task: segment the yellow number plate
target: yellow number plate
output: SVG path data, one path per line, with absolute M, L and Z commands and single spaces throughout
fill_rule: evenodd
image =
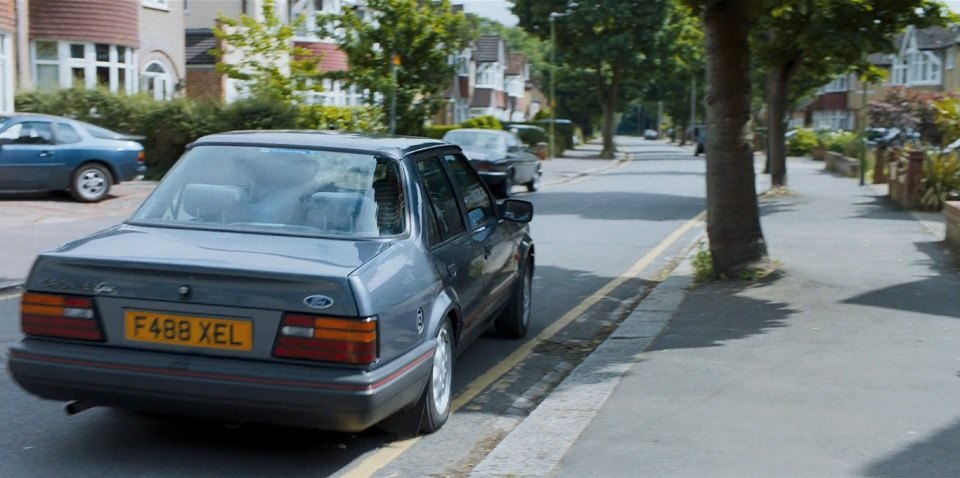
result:
M 194 317 L 152 312 L 136 311 L 126 311 L 125 316 L 125 339 L 131 340 L 174 345 L 243 351 L 251 351 L 253 344 L 253 322 L 238 320 Z

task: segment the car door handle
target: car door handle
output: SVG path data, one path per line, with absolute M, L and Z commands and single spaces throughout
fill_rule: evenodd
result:
M 39 153 L 39 157 L 43 158 L 53 156 L 54 153 L 51 151 L 42 151 Z
M 483 248 L 484 255 L 484 259 L 487 259 L 492 253 L 492 248 L 487 245 L 484 245 Z
M 458 270 L 456 264 L 450 264 L 446 265 L 446 269 L 447 275 L 451 278 L 455 278 L 457 275 Z

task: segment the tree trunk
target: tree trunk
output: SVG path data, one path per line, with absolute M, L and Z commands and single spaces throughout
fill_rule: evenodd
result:
M 707 229 L 715 272 L 735 279 L 743 271 L 759 261 L 765 260 L 767 251 L 760 224 L 752 152 L 746 129 L 749 122 L 751 98 L 749 32 L 749 25 L 754 6 L 752 0 L 728 0 L 705 3 L 704 22 L 706 42 L 707 89 L 705 101 L 707 125 L 706 144 L 708 221 Z
M 619 92 L 620 74 L 618 70 L 615 70 L 612 75 L 611 83 L 609 89 L 603 94 L 602 103 L 602 134 L 603 148 L 599 157 L 606 159 L 613 159 L 615 156 L 615 147 L 613 139 L 615 127 L 616 113 L 616 103 Z
M 786 155 L 785 138 L 786 126 L 783 119 L 786 113 L 788 80 L 789 69 L 787 64 L 781 64 L 767 72 L 766 98 L 767 106 L 767 160 L 771 177 L 771 188 L 786 186 Z
M 675 135 L 679 135 L 679 146 L 684 146 L 686 143 L 686 131 L 689 126 L 685 123 L 681 122 L 679 125 L 679 129 L 675 128 Z

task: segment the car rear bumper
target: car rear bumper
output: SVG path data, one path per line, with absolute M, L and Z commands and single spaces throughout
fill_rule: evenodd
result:
M 368 428 L 418 399 L 426 384 L 432 365 L 433 343 L 427 343 L 399 358 L 372 371 L 318 366 L 308 364 L 263 362 L 216 357 L 207 357 L 64 343 L 35 339 L 25 339 L 9 349 L 9 370 L 15 381 L 27 391 L 43 398 L 64 401 L 78 400 L 92 404 L 144 411 L 218 419 L 228 421 L 279 424 L 352 432 Z
M 501 183 L 505 181 L 508 175 L 507 171 L 484 171 L 478 173 L 484 181 L 489 185 L 496 185 Z

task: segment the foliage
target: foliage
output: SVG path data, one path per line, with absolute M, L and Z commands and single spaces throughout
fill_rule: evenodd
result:
M 303 25 L 304 17 L 298 17 L 287 23 L 277 14 L 274 2 L 263 2 L 261 20 L 244 14 L 238 19 L 225 17 L 222 13 L 218 17 L 218 24 L 213 33 L 223 46 L 212 51 L 218 58 L 217 71 L 239 81 L 239 86 L 242 92 L 258 97 L 276 98 L 285 102 L 299 102 L 309 93 L 322 91 L 323 76 L 318 67 L 321 58 L 304 48 L 296 46 L 292 40 L 295 34 Z
M 468 23 L 463 14 L 453 10 L 449 0 L 425 2 L 417 0 L 367 0 L 366 5 L 367 18 L 362 18 L 356 10 L 347 8 L 339 14 L 322 16 L 318 20 L 318 25 L 325 34 L 334 38 L 347 56 L 351 68 L 343 76 L 347 81 L 370 93 L 366 99 L 371 104 L 379 104 L 384 108 L 384 118 L 389 118 L 391 99 L 396 101 L 396 133 L 417 135 L 422 133 L 424 121 L 442 106 L 438 96 L 449 84 L 455 70 L 448 59 L 464 47 L 469 36 Z
M 222 120 L 232 129 L 245 130 L 291 129 L 296 126 L 297 114 L 297 109 L 293 106 L 282 102 L 278 102 L 269 97 L 260 97 L 254 96 L 240 99 L 225 106 L 222 113 Z
M 145 152 L 149 178 L 160 178 L 179 159 L 188 144 L 205 135 L 240 129 L 280 129 L 297 127 L 307 129 L 332 129 L 375 132 L 383 129 L 379 109 L 303 105 L 294 108 L 270 98 L 247 98 L 228 105 L 178 98 L 171 101 L 157 101 L 145 95 L 114 95 L 105 90 L 70 89 L 51 92 L 24 92 L 15 97 L 17 111 L 44 113 L 65 116 L 90 122 L 120 132 L 144 136 Z
M 913 90 L 902 87 L 894 87 L 889 89 L 881 100 L 871 102 L 868 106 L 868 113 L 870 124 L 877 127 L 898 128 L 905 132 L 918 132 L 923 140 L 936 144 L 940 144 L 943 136 L 937 126 L 936 120 L 938 113 L 936 102 L 937 96 L 932 93 Z
M 691 264 L 694 270 L 694 279 L 698 282 L 702 282 L 716 278 L 717 276 L 713 266 L 713 260 L 710 251 L 704 248 L 701 243 L 700 250 L 692 257 Z
M 922 180 L 922 188 L 923 192 L 920 201 L 922 207 L 929 210 L 941 210 L 948 197 L 960 192 L 960 159 L 956 152 L 949 154 L 929 154 L 924 165 L 924 176 Z
M 696 79 L 696 98 L 703 98 L 704 54 L 703 42 L 704 37 L 699 18 L 693 15 L 688 7 L 676 0 L 668 4 L 668 17 L 663 34 L 672 40 L 662 42 L 659 51 L 657 68 L 660 78 L 648 91 L 648 99 L 663 101 L 665 113 L 671 118 L 678 137 L 685 143 L 684 131 L 689 127 L 692 80 Z M 698 106 L 697 110 L 702 114 L 702 109 Z
M 187 145 L 202 136 L 236 128 L 223 121 L 222 107 L 215 103 L 200 103 L 184 98 L 179 98 L 168 102 L 156 102 L 151 110 L 139 120 L 145 125 L 143 133 L 146 137 L 146 159 L 148 168 L 147 177 L 153 179 L 159 179 L 173 166 L 185 150 Z
M 573 70 L 572 79 L 589 78 L 589 87 L 578 91 L 595 92 L 602 115 L 603 145 L 602 157 L 614 157 L 613 135 L 615 124 L 615 113 L 619 111 L 624 100 L 632 98 L 655 78 L 648 73 L 655 62 L 657 45 L 668 39 L 661 34 L 666 20 L 668 0 L 598 0 L 573 4 L 565 0 L 514 0 L 513 12 L 519 19 L 520 27 L 541 38 L 550 38 L 551 13 L 556 33 L 556 61 L 567 69 Z
M 505 40 L 511 52 L 519 52 L 525 55 L 531 67 L 531 81 L 542 86 L 547 84 L 550 64 L 548 59 L 549 53 L 549 42 L 528 33 L 519 27 L 506 26 L 496 21 L 482 17 L 469 15 L 474 24 L 472 29 L 481 35 L 499 35 Z
M 310 105 L 299 105 L 296 121 L 296 128 L 305 129 L 374 132 L 382 133 L 386 131 L 381 109 L 369 106 L 357 107 L 330 106 L 310 104 Z
M 502 130 L 504 125 L 495 117 L 491 115 L 482 116 L 471 118 L 461 123 L 461 127 L 466 128 L 476 128 L 487 129 Z
M 816 134 L 812 129 L 804 128 L 800 128 L 787 142 L 787 154 L 790 156 L 808 156 L 812 154 L 814 149 L 818 144 L 818 139 Z
M 458 123 L 457 125 L 429 125 L 424 127 L 423 136 L 430 138 L 436 139 L 440 139 L 449 131 L 462 128 Z
M 942 137 L 942 144 L 948 144 L 960 138 L 960 97 L 954 94 L 950 94 L 937 99 L 933 103 L 936 112 L 935 117 L 935 124 Z
M 864 144 L 860 136 L 855 133 L 846 131 L 828 133 L 823 136 L 821 141 L 826 149 L 846 156 L 856 158 L 860 156 Z
M 767 72 L 766 104 L 768 115 L 768 132 L 772 135 L 783 134 L 782 119 L 787 111 L 789 97 L 799 98 L 838 74 L 856 71 L 864 75 L 869 69 L 867 54 L 893 51 L 892 37 L 910 25 L 922 27 L 944 23 L 947 15 L 945 6 L 936 0 L 888 0 L 866 1 L 834 0 L 760 0 L 760 15 L 753 31 L 753 46 L 756 58 Z M 785 161 L 779 148 L 773 149 L 781 141 L 773 137 L 770 153 L 772 182 L 774 186 L 784 185 L 786 176 Z

